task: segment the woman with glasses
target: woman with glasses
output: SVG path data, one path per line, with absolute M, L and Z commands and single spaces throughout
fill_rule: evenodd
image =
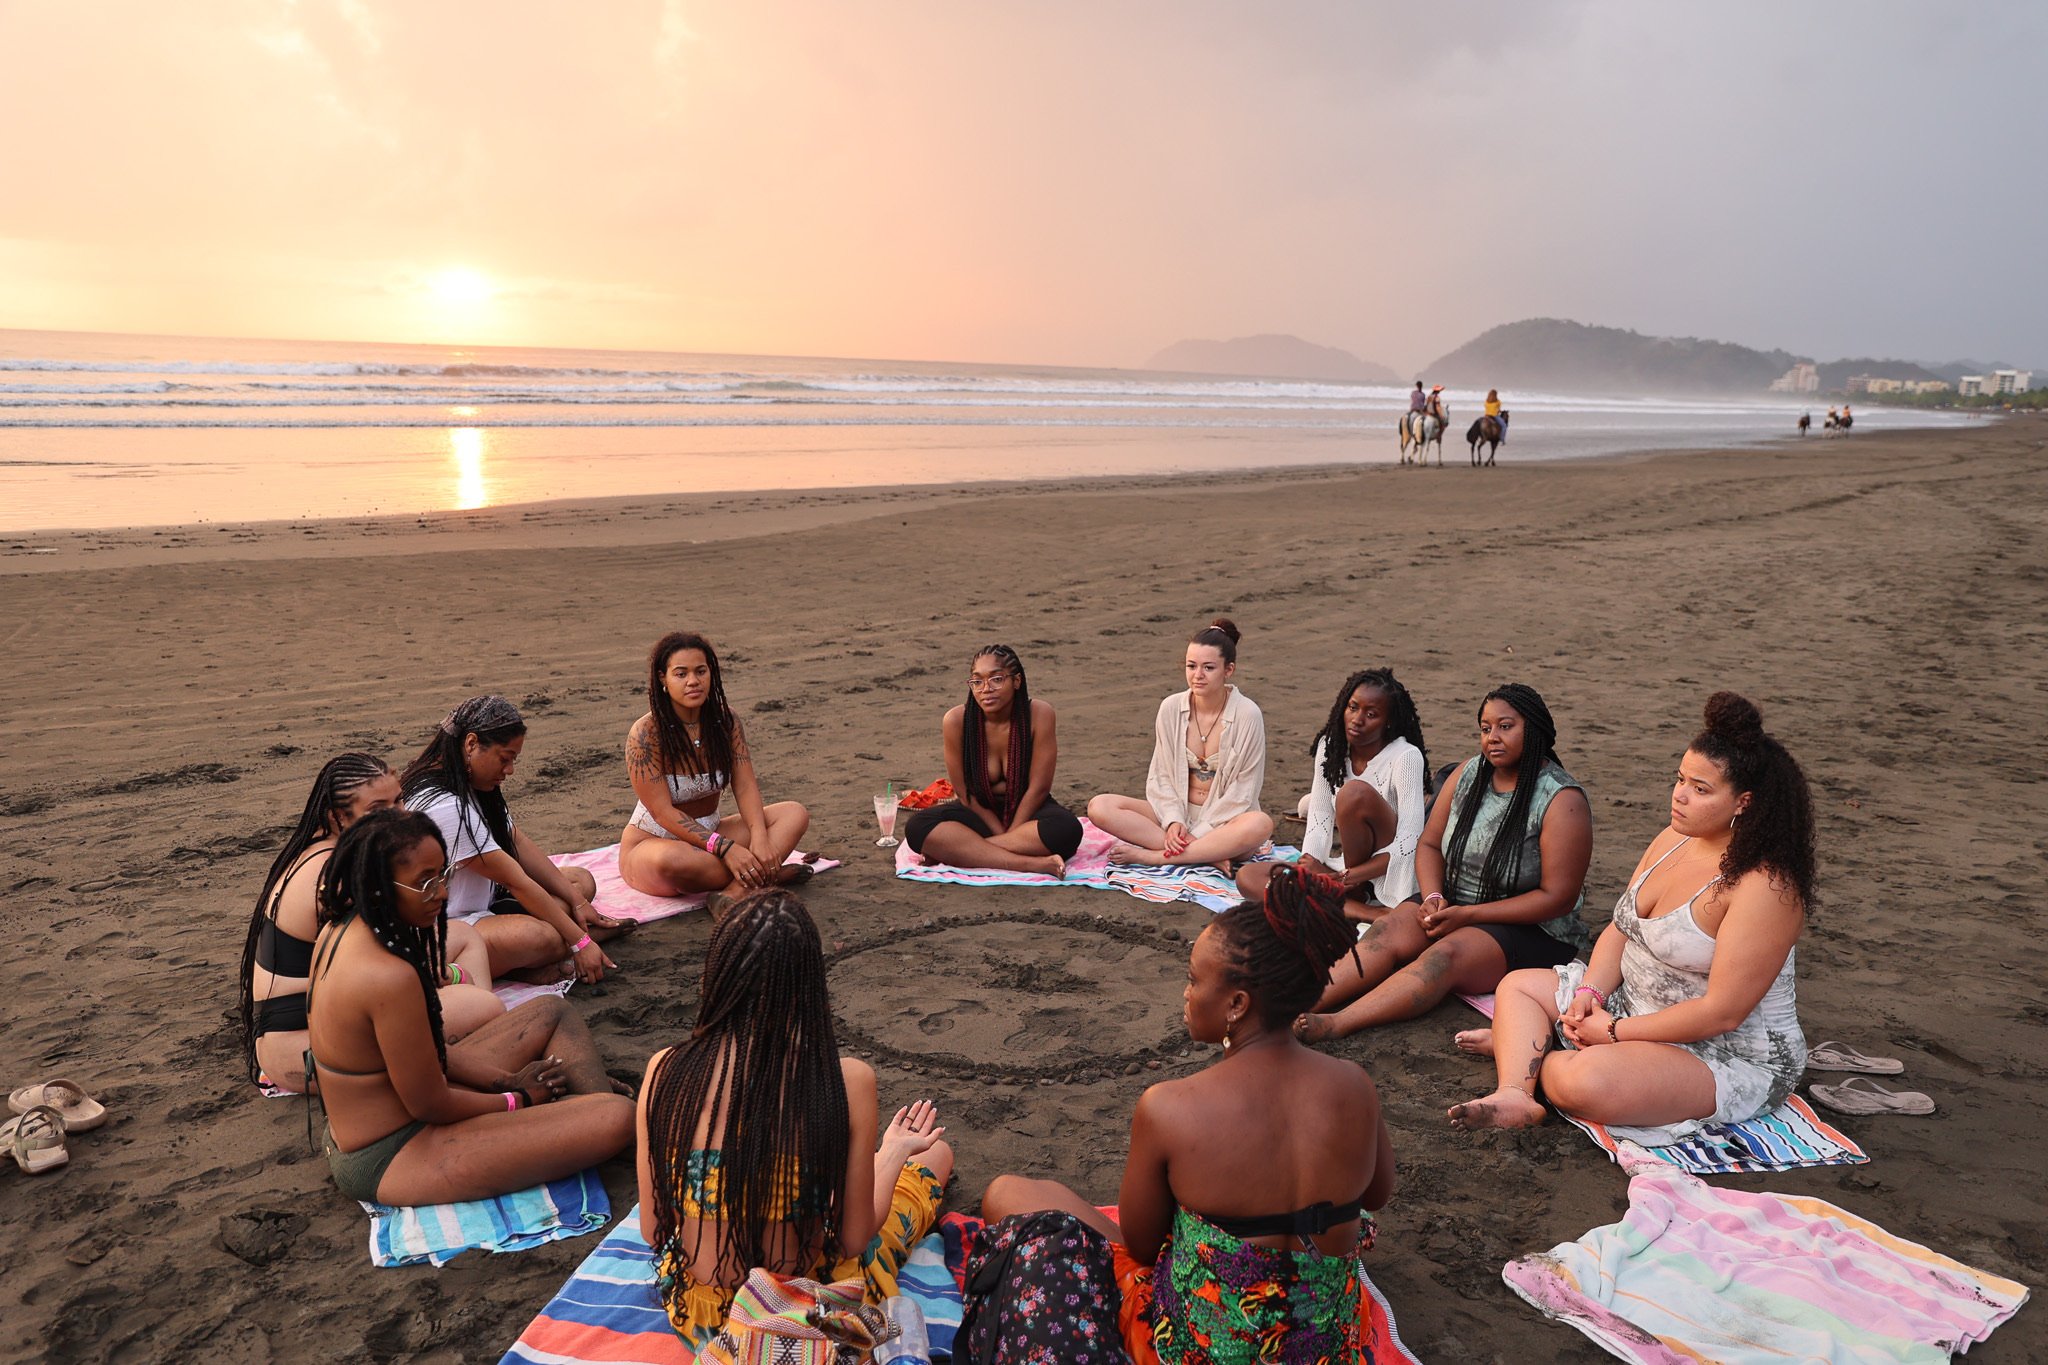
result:
M 271 864 L 252 911 L 240 969 L 239 1012 L 245 1059 L 251 1080 L 294 1093 L 306 1090 L 302 1059 L 306 1043 L 306 985 L 317 927 L 317 886 L 338 837 L 364 816 L 400 805 L 400 781 L 383 761 L 365 753 L 345 753 L 327 762 L 317 776 L 298 822 Z M 467 924 L 449 926 L 446 971 L 440 978 L 440 999 L 447 1036 L 458 1039 L 505 1011 L 490 989 L 489 959 L 480 936 Z
M 389 809 L 364 817 L 341 836 L 321 880 L 319 917 L 322 928 L 309 974 L 307 1073 L 316 1076 L 328 1127 L 326 1150 L 336 1185 L 349 1198 L 392 1205 L 439 1204 L 500 1196 L 581 1171 L 624 1150 L 633 1140 L 634 1103 L 614 1091 L 586 1026 L 561 997 L 543 996 L 502 1015 L 458 1043 L 448 1044 L 436 982 L 445 968 L 447 849 L 435 821 L 423 814 Z
M 949 709 L 942 718 L 942 735 L 948 779 L 959 799 L 913 814 L 904 833 L 911 850 L 930 861 L 966 868 L 983 868 L 1061 876 L 1083 839 L 1079 819 L 1050 796 L 1057 756 L 1055 708 L 1030 696 L 1024 666 L 1011 646 L 993 643 L 978 651 L 970 664 L 968 702 Z
M 622 880 L 647 895 L 670 897 L 706 892 L 735 892 L 808 880 L 813 871 L 807 864 L 784 864 L 808 826 L 808 810 L 792 800 L 765 804 L 745 731 L 727 702 L 718 658 L 710 642 L 697 633 L 677 631 L 663 636 L 650 651 L 647 690 L 649 710 L 631 726 L 626 743 L 627 769 L 637 804 L 621 837 L 619 863 Z M 736 812 L 720 818 L 721 797 L 730 790 Z
M 1088 803 L 1089 819 L 1119 841 L 1110 854 L 1115 861 L 1154 866 L 1223 865 L 1256 853 L 1270 838 L 1274 821 L 1260 808 L 1265 760 L 1265 739 L 1261 709 L 1232 684 L 1241 631 L 1227 618 L 1219 618 L 1190 638 L 1185 655 L 1186 690 L 1167 697 L 1159 706 L 1144 798 L 1099 794 Z

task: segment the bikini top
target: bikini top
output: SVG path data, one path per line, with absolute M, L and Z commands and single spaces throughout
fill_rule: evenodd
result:
M 284 889 L 316 850 L 309 849 L 290 866 L 275 888 L 264 920 L 259 928 L 255 959 L 257 965 L 276 976 L 302 979 L 310 973 L 314 947 L 313 942 L 290 933 L 277 926 L 276 917 Z
M 309 963 L 307 989 L 305 993 L 308 1028 L 308 1044 L 303 1054 L 304 1069 L 310 1078 L 316 1068 L 338 1076 L 369 1076 L 385 1074 L 388 1070 L 388 1065 L 365 1071 L 349 1071 L 317 1061 L 310 1044 L 310 1023 L 313 1005 L 312 994 L 317 984 L 312 968 Z M 341 941 L 354 917 L 352 915 L 341 923 L 319 958 L 319 970 L 323 974 L 329 967 Z M 325 1096 L 321 1095 L 321 1108 L 325 1115 Z
M 820 1182 L 800 1179 L 794 1158 L 781 1158 L 775 1164 L 766 1218 L 776 1222 L 793 1222 L 800 1218 L 819 1218 L 829 1213 L 833 1190 Z M 681 1217 L 700 1219 L 724 1217 L 722 1154 L 719 1150 L 697 1148 L 685 1154 L 683 1190 L 678 1212 Z
M 1361 1217 L 1364 1198 L 1363 1194 L 1340 1205 L 1322 1201 L 1291 1213 L 1238 1217 L 1225 1217 L 1208 1214 L 1198 1215 L 1205 1221 L 1231 1236 L 1241 1239 L 1265 1236 L 1290 1236 L 1304 1239 L 1324 1233 L 1332 1228 Z
M 729 783 L 725 773 L 669 773 L 667 779 L 671 802 L 677 805 L 702 799 L 722 792 Z

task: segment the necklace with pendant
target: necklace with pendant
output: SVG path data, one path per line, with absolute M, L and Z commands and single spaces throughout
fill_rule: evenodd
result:
M 1195 769 L 1204 779 L 1210 778 L 1215 770 L 1212 764 L 1213 754 L 1202 754 L 1198 752 Z M 1220 722 L 1222 714 L 1219 710 L 1218 715 L 1210 724 L 1207 730 L 1199 731 L 1197 747 L 1198 751 L 1206 747 L 1209 739 Z

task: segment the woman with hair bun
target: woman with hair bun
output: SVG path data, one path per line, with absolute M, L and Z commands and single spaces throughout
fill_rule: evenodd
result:
M 1056 715 L 1051 705 L 1030 695 L 1023 663 L 1007 644 L 991 644 L 977 651 L 971 662 L 968 703 L 949 709 L 942 718 L 942 738 L 948 777 L 959 799 L 914 814 L 904 833 L 912 851 L 935 862 L 966 868 L 991 868 L 1061 877 L 1084 837 L 1078 819 L 1049 795 L 1057 761 Z
M 1500 984 L 1494 1027 L 1458 1035 L 1460 1047 L 1495 1058 L 1498 1089 L 1448 1111 L 1454 1128 L 1531 1126 L 1545 1117 L 1537 1089 L 1558 1109 L 1649 1146 L 1683 1140 L 1705 1125 L 1740 1122 L 1776 1108 L 1794 1090 L 1806 1063 L 1807 1047 L 1795 1006 L 1795 946 L 1815 899 L 1814 819 L 1809 789 L 1799 764 L 1763 727 L 1759 709 L 1740 695 L 1721 691 L 1707 700 L 1704 726 L 1680 759 L 1671 798 L 1670 825 L 1649 844 L 1588 962 L 1515 973 Z M 1569 1050 L 1553 1053 L 1553 1027 Z
M 1364 1028 L 1421 1016 L 1453 992 L 1490 993 L 1510 970 L 1554 966 L 1574 958 L 1590 937 L 1578 917 L 1591 850 L 1591 813 L 1583 791 L 1556 757 L 1556 726 L 1543 699 L 1533 688 L 1510 682 L 1490 691 L 1479 709 L 1480 750 L 1438 794 L 1417 850 L 1416 869 L 1421 897 L 1380 917 L 1363 940 L 1356 968 L 1340 966 L 1321 1005 L 1326 1012 L 1351 1000 L 1340 1012 L 1303 1015 L 1296 1028 L 1307 1041 L 1346 1036 Z
M 1396 1167 L 1374 1083 L 1360 1065 L 1302 1047 L 1289 1026 L 1326 986 L 1331 965 L 1355 949 L 1355 932 L 1342 910 L 1343 886 L 1334 878 L 1284 865 L 1273 872 L 1262 903 L 1244 902 L 1216 917 L 1193 944 L 1184 999 L 1186 1029 L 1197 1042 L 1222 1044 L 1221 1056 L 1204 1070 L 1147 1088 L 1134 1113 L 1119 1202 L 1120 1223 L 1104 1218 L 1090 1202 L 1056 1181 L 1003 1175 L 990 1185 L 981 1202 L 987 1220 L 1042 1210 L 1069 1212 L 1101 1238 L 1087 1238 L 1096 1254 L 1111 1255 L 1126 1297 L 1125 1328 L 1144 1330 L 1162 1361 L 1359 1360 L 1359 1254 L 1371 1246 L 1374 1224 L 1367 1212 L 1383 1207 L 1393 1193 Z
M 1265 763 L 1265 737 L 1262 713 L 1232 682 L 1241 632 L 1228 618 L 1220 617 L 1190 638 L 1184 660 L 1188 688 L 1161 701 L 1155 725 L 1155 742 L 1144 799 L 1104 793 L 1090 800 L 1087 813 L 1092 822 L 1119 841 L 1111 851 L 1113 860 L 1150 866 L 1219 865 L 1251 856 L 1269 840 L 1274 822 L 1260 807 Z

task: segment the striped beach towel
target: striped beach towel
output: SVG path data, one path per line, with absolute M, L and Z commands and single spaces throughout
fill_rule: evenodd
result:
M 599 1244 L 502 1357 L 501 1365 L 690 1365 L 697 1355 L 672 1331 L 655 1282 L 655 1256 L 641 1236 L 637 1205 Z M 899 1291 L 916 1300 L 924 1313 L 935 1358 L 948 1359 L 960 1318 L 966 1241 L 961 1230 L 974 1221 L 947 1214 L 939 1229 L 919 1243 L 897 1280 Z
M 908 843 L 898 844 L 895 875 L 906 880 L 971 885 L 1057 886 L 1115 890 L 1152 903 L 1188 902 L 1219 912 L 1239 902 L 1232 880 L 1210 867 L 1156 868 L 1110 862 L 1108 854 L 1115 840 L 1084 818 L 1082 841 L 1062 880 L 1043 874 L 1013 872 L 996 869 L 960 868 L 929 862 L 910 850 Z M 1277 845 L 1267 857 L 1275 861 L 1292 861 L 1300 856 L 1298 848 Z
M 1646 1152 L 1650 1157 L 1695 1175 L 1711 1175 L 1781 1171 L 1800 1167 L 1866 1164 L 1870 1158 L 1846 1135 L 1820 1119 L 1801 1097 L 1795 1094 L 1771 1112 L 1739 1123 L 1709 1126 L 1690 1139 L 1643 1149 L 1615 1139 L 1604 1126 L 1564 1115 L 1619 1164 L 1623 1146 Z
M 1506 1266 L 1502 1277 L 1517 1294 L 1551 1318 L 1574 1327 L 1619 1359 L 1650 1365 L 1677 1365 L 1708 1360 L 1738 1365 L 1784 1365 L 1787 1361 L 1942 1362 L 1983 1340 L 2029 1297 L 2025 1286 L 1966 1266 L 1820 1199 L 1738 1191 L 1708 1185 L 1628 1143 L 1623 1163 L 1631 1171 L 1630 1208 L 1622 1221 Z
M 599 1230 L 609 1219 L 609 1204 L 603 1185 L 593 1169 L 577 1175 L 494 1199 L 402 1208 L 363 1201 L 362 1207 L 370 1214 L 369 1251 L 373 1264 L 385 1268 L 426 1263 L 439 1267 L 468 1249 L 508 1253 Z

